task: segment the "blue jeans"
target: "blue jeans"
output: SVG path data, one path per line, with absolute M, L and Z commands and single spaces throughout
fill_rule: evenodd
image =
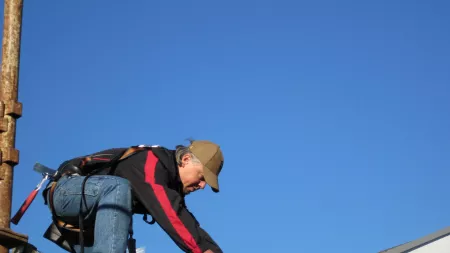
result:
M 128 180 L 120 177 L 119 176 L 90 176 L 85 183 L 85 198 L 83 202 L 83 211 L 85 219 L 85 228 L 91 224 L 95 224 L 94 240 L 93 245 L 84 247 L 84 252 L 89 253 L 124 253 L 126 252 L 129 229 L 131 224 L 132 210 L 132 203 L 131 188 Z M 85 176 L 64 176 L 58 181 L 54 191 L 53 200 L 55 212 L 59 219 L 69 223 L 78 225 L 78 218 L 80 207 L 82 184 Z M 74 245 L 76 252 L 80 252 L 80 245 Z

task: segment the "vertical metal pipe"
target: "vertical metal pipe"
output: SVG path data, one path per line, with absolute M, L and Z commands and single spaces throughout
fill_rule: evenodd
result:
M 21 116 L 22 109 L 22 105 L 17 102 L 18 94 L 18 85 L 22 21 L 23 0 L 4 0 L 4 21 L 2 47 L 1 82 L 0 91 L 0 133 L 0 145 L 1 153 L 0 176 L 0 228 L 10 228 L 10 223 L 13 182 L 13 170 L 19 159 L 18 151 L 15 149 L 16 119 Z M 0 253 L 8 253 L 7 248 L 0 245 Z

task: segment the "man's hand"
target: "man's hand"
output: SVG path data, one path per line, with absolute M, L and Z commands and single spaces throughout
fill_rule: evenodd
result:
M 211 250 L 209 249 L 204 252 L 205 253 L 215 253 Z

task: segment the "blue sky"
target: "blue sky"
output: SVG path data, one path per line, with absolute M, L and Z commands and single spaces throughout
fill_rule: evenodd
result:
M 450 139 L 450 101 L 450 65 L 448 1 L 327 1 L 266 1 L 105 1 L 25 1 L 24 11 L 19 92 L 19 101 L 23 103 L 23 117 L 18 120 L 16 146 L 20 151 L 20 164 L 15 167 L 13 198 L 13 214 L 41 178 L 32 170 L 33 163 L 39 162 L 55 167 L 63 160 L 107 148 L 143 144 L 157 144 L 172 148 L 189 138 L 213 140 L 222 146 L 225 158 L 224 169 L 220 179 L 221 193 L 215 194 L 208 189 L 187 197 L 187 203 L 202 225 L 219 243 L 225 252 L 375 252 L 412 240 L 450 225 L 450 203 L 444 200 L 448 194 Z M 50 213 L 39 196 L 18 226 L 11 225 L 15 231 L 29 235 L 31 242 L 44 252 L 64 252 L 41 237 L 50 221 Z M 149 252 L 181 252 L 159 227 L 147 225 L 135 215 L 135 230 L 138 246 L 145 246 Z

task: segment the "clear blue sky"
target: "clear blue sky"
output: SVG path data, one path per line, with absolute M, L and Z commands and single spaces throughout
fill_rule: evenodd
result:
M 141 144 L 158 144 L 173 148 L 189 137 L 212 140 L 222 145 L 225 157 L 224 171 L 220 179 L 221 193 L 215 194 L 209 189 L 188 197 L 186 201 L 205 229 L 218 241 L 225 252 L 335 252 L 375 252 L 412 240 L 450 225 L 449 179 L 450 127 L 450 41 L 448 1 L 289 1 L 285 0 L 235 1 L 75 1 L 39 1 L 25 0 L 24 11 L 19 99 L 24 104 L 23 117 L 18 120 L 16 146 L 20 151 L 20 164 L 15 167 L 13 214 L 41 178 L 31 170 L 36 161 L 55 167 L 65 159 L 107 148 Z M 31 242 L 44 252 L 64 252 L 41 237 L 50 221 L 50 213 L 39 196 L 18 226 L 11 225 L 15 231 L 28 234 Z M 138 246 L 145 246 L 149 252 L 181 252 L 159 227 L 145 224 L 139 215 L 135 217 Z

